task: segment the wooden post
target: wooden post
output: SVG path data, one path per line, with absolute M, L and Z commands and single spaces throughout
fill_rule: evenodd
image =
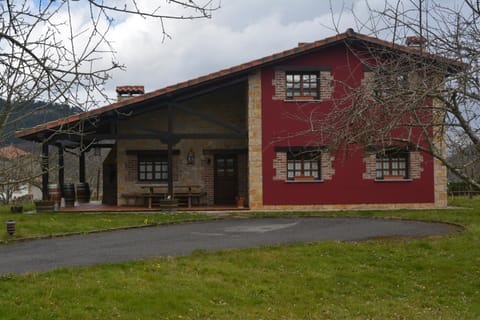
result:
M 174 143 L 173 134 L 173 107 L 170 103 L 168 106 L 168 131 L 167 148 L 168 154 L 167 152 L 168 172 L 168 194 L 172 200 L 174 196 L 173 191 L 173 141 Z
M 85 181 L 85 152 L 83 151 L 81 151 L 79 158 L 79 181 L 80 183 L 84 183 Z
M 63 189 L 64 181 L 64 150 L 62 145 L 60 143 L 58 146 L 57 144 L 58 150 L 58 167 L 59 165 L 58 174 L 58 182 L 61 189 L 62 190 Z
M 43 201 L 48 199 L 48 195 L 49 173 L 49 147 L 47 143 L 43 141 L 42 146 L 41 164 L 42 176 L 42 197 Z

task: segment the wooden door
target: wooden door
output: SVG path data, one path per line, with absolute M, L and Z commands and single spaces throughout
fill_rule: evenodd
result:
M 103 169 L 103 194 L 102 203 L 110 205 L 117 205 L 117 171 L 116 164 L 105 164 L 104 162 Z
M 214 200 L 215 204 L 235 204 L 235 199 L 238 194 L 238 185 L 237 181 L 238 179 L 237 160 L 237 156 L 234 154 L 223 155 L 217 154 L 219 155 L 215 155 L 214 168 Z

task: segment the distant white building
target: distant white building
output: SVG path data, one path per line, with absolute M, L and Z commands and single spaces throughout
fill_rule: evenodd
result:
M 0 186 L 0 200 L 5 203 L 8 203 L 23 198 L 29 198 L 35 200 L 42 198 L 42 193 L 40 188 L 29 182 L 19 183 L 17 181 L 22 180 L 26 177 L 32 176 L 34 169 L 34 163 L 31 158 L 31 154 L 12 145 L 0 148 L 0 179 L 2 183 Z

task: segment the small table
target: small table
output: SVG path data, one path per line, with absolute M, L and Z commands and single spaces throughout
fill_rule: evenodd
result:
M 152 201 L 154 193 L 154 189 L 157 188 L 161 188 L 163 189 L 168 188 L 167 186 L 163 185 L 156 185 L 150 184 L 148 185 L 141 185 L 140 188 L 144 189 L 148 189 L 149 193 L 148 194 L 148 208 L 152 208 Z

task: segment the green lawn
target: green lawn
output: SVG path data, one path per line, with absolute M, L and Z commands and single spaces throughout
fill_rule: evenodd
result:
M 11 275 L 0 277 L 0 319 L 423 319 L 480 319 L 480 198 L 472 200 L 456 200 L 450 204 L 472 207 L 467 209 L 408 211 L 326 213 L 321 215 L 333 215 L 395 217 L 454 222 L 465 226 L 465 232 L 439 237 L 409 240 L 380 240 L 361 242 L 329 242 L 240 250 L 223 251 L 214 253 L 199 251 L 188 257 L 166 257 L 127 263 L 57 270 L 52 272 L 24 275 Z M 100 215 L 97 219 L 122 219 L 122 215 Z M 62 215 L 13 215 L 30 217 L 57 218 Z M 141 224 L 145 216 L 137 215 Z M 1 218 L 8 216 L 0 213 Z
M 184 221 L 203 220 L 211 217 L 196 213 L 132 213 L 128 214 L 124 213 L 117 213 L 95 214 L 88 213 L 84 214 L 80 213 L 53 213 L 31 214 L 11 214 L 8 207 L 0 207 L 0 241 L 8 241 L 14 239 L 56 235 L 68 233 L 88 232 L 100 230 L 165 223 L 170 223 L 180 221 Z M 7 234 L 5 222 L 9 220 L 15 221 L 17 231 L 13 237 Z M 28 210 L 34 208 L 26 208 Z

